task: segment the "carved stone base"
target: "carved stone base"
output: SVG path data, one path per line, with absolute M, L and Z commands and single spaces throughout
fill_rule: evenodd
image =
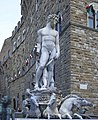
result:
M 44 88 L 31 90 L 29 89 L 26 90 L 27 92 L 31 97 L 28 99 L 33 102 L 30 102 L 31 105 L 29 106 L 31 106 L 29 112 L 28 111 L 29 115 L 27 116 L 32 116 L 34 118 L 35 116 L 39 117 L 36 115 L 38 113 L 38 109 L 40 114 L 41 112 L 41 115 L 39 114 L 41 117 L 44 117 L 43 112 L 47 107 L 48 106 L 50 102 L 48 101 L 52 100 L 51 97 L 54 93 L 57 97 L 57 95 L 59 92 L 56 87 L 51 87 L 53 88 Z M 55 100 L 53 96 L 53 100 L 59 101 L 56 99 L 57 98 L 56 96 Z M 35 111 L 35 115 L 31 114 L 33 113 L 34 113 Z M 33 109 L 34 106 L 34 111 Z

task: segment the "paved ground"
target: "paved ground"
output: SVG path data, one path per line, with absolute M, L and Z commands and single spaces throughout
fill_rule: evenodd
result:
M 32 119 L 26 118 L 15 118 L 15 120 L 49 120 L 47 119 L 36 119 L 30 118 Z M 98 120 L 98 119 L 82 119 L 85 120 Z M 52 120 L 61 120 L 59 119 L 49 119 Z M 64 120 L 71 120 L 69 119 L 61 119 Z M 79 119 L 72 119 L 75 120 L 81 120 Z
M 15 118 L 15 120 L 49 120 L 47 119 L 39 119 L 27 118 Z M 12 119 L 11 118 L 11 120 L 12 120 Z M 51 120 L 52 120 L 52 119 L 51 118 Z M 58 118 L 58 120 L 59 120 L 59 119 Z

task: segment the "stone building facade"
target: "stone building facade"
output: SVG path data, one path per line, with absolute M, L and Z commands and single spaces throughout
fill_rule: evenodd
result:
M 3 92 L 2 88 L 5 88 L 3 87 L 2 86 L 3 74 L 3 69 L 0 63 L 0 99 L 1 99 Z
M 8 88 L 7 89 L 8 85 L 8 80 L 10 79 L 11 75 L 12 66 L 11 65 L 11 52 L 12 54 L 11 50 L 12 52 L 11 38 L 10 36 L 9 38 L 7 38 L 4 42 L 2 49 L 0 53 L 0 86 L 1 92 L 0 90 L 1 97 L 3 95 L 7 95 L 5 94 L 9 92 L 7 90 Z
M 35 58 L 32 51 L 36 43 L 37 35 L 37 30 L 45 26 L 46 25 L 47 17 L 50 14 L 55 13 L 59 15 L 59 22 L 56 28 L 57 29 L 59 30 L 60 36 L 60 50 L 61 54 L 58 60 L 56 61 L 55 66 L 55 84 L 60 91 L 61 89 L 63 96 L 64 96 L 70 93 L 76 94 L 83 97 L 88 98 L 96 104 L 96 106 L 93 113 L 97 114 L 98 106 L 98 70 L 98 30 L 96 26 L 98 25 L 98 8 L 96 7 L 98 4 L 97 0 L 80 0 L 82 1 L 76 0 L 33 0 L 35 1 L 29 0 L 21 0 L 21 11 L 22 17 L 13 31 L 10 39 L 11 43 L 11 54 L 10 61 L 8 58 L 7 63 L 8 65 L 9 63 L 9 70 L 4 70 L 5 73 L 10 73 L 10 79 L 6 78 L 8 87 L 7 88 L 11 97 L 12 97 L 12 104 L 16 110 L 19 107 L 21 107 L 21 103 L 24 98 L 26 88 L 34 89 L 35 77 Z M 91 12 L 95 12 L 94 13 L 91 17 L 87 10 L 87 6 L 88 4 L 91 11 Z M 2 55 L 5 53 L 1 51 Z M 90 4 L 94 8 L 91 8 Z M 1 59 L 1 55 L 0 57 L 0 61 Z M 5 75 L 4 73 L 4 77 L 5 79 Z

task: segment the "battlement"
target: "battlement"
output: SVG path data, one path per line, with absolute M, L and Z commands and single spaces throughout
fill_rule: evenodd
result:
M 18 21 L 17 26 L 15 26 L 14 30 L 12 32 L 12 36 L 14 36 L 20 28 L 24 21 L 23 16 L 22 16 L 20 21 Z

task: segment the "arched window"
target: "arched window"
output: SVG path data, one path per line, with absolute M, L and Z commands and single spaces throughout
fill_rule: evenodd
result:
M 61 33 L 62 29 L 62 25 L 61 27 L 62 21 L 62 15 L 58 10 L 57 14 L 59 18 L 57 19 L 59 19 L 57 24 L 56 25 L 55 29 L 60 33 Z
M 98 31 L 98 3 L 90 3 L 90 4 L 86 6 L 87 14 L 87 26 L 91 28 L 97 29 Z
M 88 20 L 88 22 L 87 26 L 91 28 L 95 28 L 95 12 L 92 6 L 91 6 L 87 12 Z
M 36 11 L 37 11 L 40 4 L 41 4 L 42 0 L 36 0 Z
M 6 56 L 3 57 L 3 62 L 7 61 L 6 60 Z
M 22 32 L 22 41 L 24 41 L 26 36 L 26 29 L 24 28 Z
M 17 48 L 20 44 L 20 34 L 17 39 Z
M 13 44 L 13 52 L 16 50 L 17 46 L 16 41 L 14 41 Z
M 10 58 L 11 54 L 10 50 L 8 50 L 8 58 Z
M 96 28 L 98 31 L 98 12 L 97 10 L 96 17 Z

